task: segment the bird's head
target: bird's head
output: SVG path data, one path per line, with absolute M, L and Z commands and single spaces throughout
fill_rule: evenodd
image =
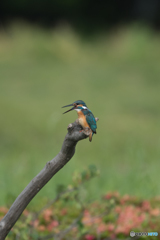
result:
M 72 106 L 72 108 L 63 113 L 63 114 L 73 110 L 79 111 L 83 109 L 87 108 L 87 107 L 84 101 L 80 100 L 78 100 L 74 102 L 73 103 L 62 107 L 62 108 Z

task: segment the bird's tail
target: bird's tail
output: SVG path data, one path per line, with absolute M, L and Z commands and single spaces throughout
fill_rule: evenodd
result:
M 91 132 L 89 136 L 89 140 L 91 143 L 92 140 L 93 132 Z

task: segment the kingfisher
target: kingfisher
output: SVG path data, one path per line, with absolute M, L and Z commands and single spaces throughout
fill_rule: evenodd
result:
M 79 123 L 83 128 L 84 129 L 88 128 L 92 131 L 91 132 L 89 136 L 89 140 L 90 142 L 92 141 L 92 137 L 95 132 L 96 135 L 96 131 L 97 127 L 95 118 L 93 114 L 87 107 L 87 106 L 84 101 L 80 100 L 78 100 L 74 102 L 73 103 L 62 107 L 62 108 L 66 107 L 73 106 L 72 108 L 63 113 L 64 114 L 70 111 L 75 110 L 77 111 Z

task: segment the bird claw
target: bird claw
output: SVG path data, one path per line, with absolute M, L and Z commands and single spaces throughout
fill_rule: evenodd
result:
M 92 132 L 90 128 L 88 128 L 88 127 L 84 129 L 84 131 L 85 135 L 89 136 L 91 132 Z
M 91 132 L 91 129 L 87 127 L 87 128 L 81 130 L 78 132 L 82 132 L 86 135 L 89 136 Z

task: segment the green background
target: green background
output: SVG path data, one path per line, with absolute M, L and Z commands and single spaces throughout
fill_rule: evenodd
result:
M 108 34 L 102 33 L 91 39 L 86 39 L 79 36 L 68 26 L 47 30 L 23 24 L 13 24 L 5 31 L 1 29 L 0 36 L 0 160 L 0 186 L 1 192 L 0 205 L 5 205 L 11 203 L 31 180 L 45 166 L 46 162 L 52 159 L 60 151 L 62 143 L 67 132 L 67 126 L 77 118 L 77 113 L 74 111 L 64 115 L 61 107 L 79 99 L 84 100 L 95 116 L 99 118 L 97 132 L 90 144 L 88 139 L 78 142 L 75 155 L 67 165 L 40 191 L 31 204 L 35 205 L 44 199 L 53 198 L 57 184 L 70 184 L 72 180 L 72 175 L 75 170 L 81 171 L 91 164 L 95 164 L 100 170 L 100 176 L 92 180 L 87 186 L 89 199 L 96 199 L 109 191 L 118 191 L 122 194 L 129 194 L 149 198 L 160 194 L 159 176 L 160 162 L 160 48 L 160 37 L 143 26 L 133 25 L 129 28 L 122 27 L 114 30 Z

